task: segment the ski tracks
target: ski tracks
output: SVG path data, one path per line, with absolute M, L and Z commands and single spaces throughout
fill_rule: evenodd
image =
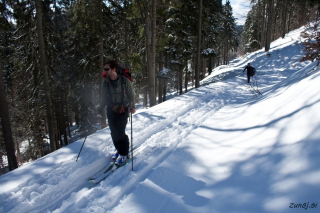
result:
M 134 172 L 131 172 L 127 164 L 120 172 L 114 174 L 104 181 L 101 184 L 100 188 L 108 188 L 108 192 L 104 198 L 104 209 L 110 210 L 119 204 L 119 200 L 120 200 L 130 194 L 137 187 L 137 183 L 140 183 L 147 179 L 154 169 L 167 159 L 170 155 L 189 134 L 195 129 L 199 127 L 206 118 L 214 114 L 218 110 L 224 106 L 223 100 L 216 98 L 219 93 L 223 92 L 223 87 L 221 91 L 217 91 L 215 87 L 209 85 L 193 91 L 195 94 L 193 101 L 187 100 L 188 104 L 183 103 L 177 104 L 175 117 L 171 117 L 163 120 L 153 126 L 148 128 L 150 132 L 146 133 L 145 131 L 134 133 L 143 136 L 138 136 L 133 140 L 138 141 L 135 145 L 138 146 L 137 152 L 141 152 L 138 158 L 134 162 Z M 193 162 L 185 162 L 190 166 Z M 165 209 L 165 202 L 161 209 Z M 94 202 L 93 206 L 98 204 Z
M 49 206 L 54 209 L 60 206 L 63 200 L 69 198 L 72 192 L 80 190 L 87 182 L 83 181 L 82 183 L 71 181 L 85 175 L 86 168 L 79 169 L 76 164 L 65 162 L 66 163 L 61 163 L 55 166 L 56 169 L 47 172 L 41 175 L 36 179 L 31 179 L 22 186 L 20 187 L 23 188 L 15 193 L 5 194 L 6 196 L 5 202 L 16 202 L 15 208 L 8 210 L 8 212 L 13 212 L 17 213 L 22 212 L 47 212 Z M 51 201 L 50 206 L 47 202 L 49 196 Z
M 104 211 L 108 211 L 119 205 L 119 202 L 135 190 L 137 186 L 151 175 L 155 168 L 168 158 L 168 157 L 192 131 L 200 126 L 205 119 L 214 113 L 225 105 L 223 99 L 217 98 L 222 93 L 227 92 L 223 86 L 218 88 L 211 84 L 189 92 L 193 93 L 194 97 L 182 95 L 176 98 L 163 103 L 168 104 L 168 108 L 162 105 L 158 111 L 156 105 L 151 114 L 133 115 L 133 143 L 137 148 L 134 152 L 141 152 L 134 160 L 134 172 L 131 171 L 131 164 L 126 165 L 118 170 L 98 185 L 92 188 L 87 188 L 71 194 L 69 198 L 63 202 L 61 207 L 53 212 L 78 211 L 76 212 L 97 211 L 97 206 Z M 167 116 L 163 114 L 169 107 L 175 111 L 174 116 Z M 94 199 L 98 193 L 101 199 Z M 79 209 L 73 209 L 77 206 L 82 207 Z M 127 130 L 131 128 L 129 124 Z
M 131 171 L 131 165 L 129 164 L 120 169 L 98 185 L 91 188 L 81 171 L 85 172 L 85 168 L 79 172 L 71 169 L 69 175 L 65 181 L 60 182 L 59 186 L 55 192 L 59 194 L 59 198 L 53 198 L 54 201 L 49 209 L 43 209 L 40 204 L 32 211 L 73 212 L 78 212 L 97 211 L 97 205 L 102 210 L 106 211 L 110 210 L 119 204 L 123 198 L 133 192 L 138 185 L 137 183 L 143 182 L 152 172 L 159 165 L 168 158 L 168 157 L 192 131 L 200 126 L 205 119 L 213 114 L 225 105 L 223 94 L 229 92 L 223 84 L 220 85 L 210 84 L 189 92 L 193 94 L 192 96 L 186 96 L 182 95 L 176 98 L 163 103 L 161 107 L 155 106 L 149 114 L 143 112 L 133 116 L 133 143 L 137 148 L 134 152 L 140 152 L 139 156 L 134 159 L 134 172 Z M 73 180 L 84 179 L 80 187 L 69 182 Z M 165 113 L 169 109 L 175 111 L 174 116 L 166 116 Z M 127 131 L 131 128 L 128 124 Z M 99 199 L 95 199 L 98 194 Z M 35 207 L 31 204 L 30 208 Z M 166 103 L 168 107 L 165 107 Z

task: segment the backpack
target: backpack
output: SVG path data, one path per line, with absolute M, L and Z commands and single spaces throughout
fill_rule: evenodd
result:
M 251 74 L 253 77 L 256 73 L 255 67 L 254 69 L 252 66 L 252 70 Z
M 120 67 L 119 66 L 119 71 L 120 77 L 121 75 L 123 79 L 123 76 L 129 79 L 131 83 L 132 81 L 133 83 L 133 80 L 131 74 L 128 69 Z
M 124 78 L 126 77 L 127 78 L 131 81 L 129 82 L 133 82 L 133 80 L 131 76 L 131 74 L 128 69 L 124 68 L 120 66 L 119 69 L 119 73 L 121 78 L 123 93 L 126 93 L 128 98 L 128 95 L 125 88 L 126 88 L 125 85 L 126 87 L 126 82 Z

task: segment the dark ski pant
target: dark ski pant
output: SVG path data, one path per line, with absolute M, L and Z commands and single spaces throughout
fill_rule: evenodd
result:
M 252 76 L 248 75 L 247 76 L 247 83 L 250 83 L 250 77 Z
M 114 111 L 111 107 L 107 107 L 107 115 L 109 127 L 111 131 L 111 135 L 113 142 L 114 145 L 116 149 L 120 155 L 128 155 L 129 147 L 129 139 L 127 135 L 125 134 L 125 130 L 128 120 L 129 115 L 128 112 L 128 108 L 126 108 L 124 113 L 118 113 Z

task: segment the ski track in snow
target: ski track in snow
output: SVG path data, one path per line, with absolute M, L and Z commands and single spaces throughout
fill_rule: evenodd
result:
M 138 168 L 141 163 L 143 170 L 140 174 L 145 174 L 157 164 L 165 159 L 174 149 L 193 129 L 197 128 L 206 117 L 206 113 L 213 114 L 215 109 L 221 108 L 224 104 L 217 104 L 217 99 L 214 98 L 218 91 L 217 91 L 209 85 L 190 92 L 194 93 L 195 101 L 186 104 L 183 95 L 173 100 L 166 101 L 166 104 L 175 104 L 175 117 L 164 118 L 156 121 L 147 116 L 145 116 L 149 123 L 149 129 L 143 129 L 139 132 L 134 133 L 139 136 L 134 137 L 134 143 L 138 148 L 135 152 L 152 153 L 151 157 L 145 156 L 146 160 L 143 162 L 138 158 L 134 163 L 138 165 L 134 166 Z M 19 187 L 23 188 L 23 195 L 12 195 L 10 201 L 16 200 L 17 205 L 10 211 L 15 212 L 22 212 L 34 210 L 38 212 L 49 211 L 57 208 L 67 199 L 74 203 L 74 197 L 78 197 L 77 190 L 81 194 L 85 191 L 85 187 L 90 188 L 90 183 L 87 183 L 87 180 L 71 183 L 69 182 L 85 175 L 87 168 L 93 166 L 90 164 L 85 168 L 77 169 L 71 158 L 71 160 L 57 165 L 50 171 L 41 176 L 36 180 L 29 180 L 26 185 Z M 110 193 L 110 206 L 105 209 L 112 207 L 119 198 L 123 196 L 120 192 L 116 192 L 116 196 Z M 207 89 L 209 87 L 211 91 L 209 99 L 213 99 L 206 104 L 208 98 Z M 111 181 L 117 176 L 115 172 L 107 179 Z M 178 137 L 181 140 L 177 141 L 166 140 L 170 135 L 169 139 Z M 46 202 L 50 195 L 52 202 L 49 206 Z M 191 119 L 195 117 L 195 113 L 198 118 L 195 122 Z M 157 146 L 153 147 L 154 140 L 157 140 Z M 19 199 L 30 201 L 19 203 Z M 181 126 L 178 124 L 183 121 L 185 123 Z M 130 188 L 130 184 L 126 184 L 126 188 Z M 120 183 L 114 181 L 115 186 Z M 134 179 L 132 184 L 138 181 Z M 159 118 L 163 117 L 160 112 Z M 128 171 L 125 174 L 121 173 L 121 175 L 127 175 Z M 65 205 L 58 211 L 63 210 Z M 29 197 L 25 197 L 26 193 Z M 148 158 L 153 158 L 152 161 Z M 149 132 L 151 128 L 153 131 Z M 156 154 L 158 157 L 154 158 Z M 143 177 L 146 175 L 139 175 Z M 153 117 L 158 115 L 152 115 Z
M 226 102 L 233 101 L 224 98 L 218 99 L 214 97 L 227 93 L 226 88 L 231 86 L 223 82 L 219 86 L 210 84 L 189 92 L 194 94 L 194 100 L 190 103 L 186 103 L 183 95 L 164 103 L 169 104 L 174 104 L 175 112 L 175 117 L 163 118 L 162 112 L 144 116 L 148 123 L 142 126 L 149 126 L 149 129 L 143 129 L 139 132 L 135 131 L 134 144 L 138 147 L 136 152 L 141 152 L 144 156 L 143 160 L 139 157 L 134 161 L 135 165 L 135 174 L 139 174 L 128 182 L 121 176 L 131 175 L 129 169 L 116 172 L 102 182 L 100 187 L 96 186 L 90 190 L 91 184 L 86 180 L 70 184 L 70 181 L 82 176 L 86 173 L 87 168 L 81 168 L 82 172 L 69 166 L 73 163 L 60 164 L 45 176 L 42 185 L 37 179 L 37 184 L 33 184 L 32 180 L 27 184 L 30 186 L 24 186 L 25 190 L 30 191 L 30 198 L 25 200 L 33 200 L 30 202 L 23 202 L 17 205 L 11 212 L 17 212 L 34 211 L 38 212 L 51 211 L 58 208 L 59 210 L 53 212 L 63 212 L 70 211 L 69 204 L 76 202 L 82 203 L 77 198 L 84 194 L 94 191 L 93 193 L 106 194 L 102 203 L 98 203 L 105 209 L 110 209 L 117 205 L 117 201 L 128 194 L 135 188 L 135 184 L 144 180 L 155 167 L 167 158 L 170 154 L 179 144 L 185 138 L 195 129 L 201 125 L 202 121 L 224 106 Z M 245 84 L 246 89 L 240 89 L 237 96 L 245 94 L 250 90 Z M 163 212 L 169 199 L 168 197 L 158 212 Z M 45 202 L 47 199 L 49 195 L 54 202 L 49 205 Z M 48 190 L 50 194 L 46 195 L 46 191 L 42 191 L 41 188 Z M 246 78 L 241 78 L 238 80 L 244 82 Z M 45 181 L 46 177 L 51 177 L 48 182 Z M 157 146 L 154 146 L 154 140 L 157 140 Z M 179 141 L 169 139 L 174 139 L 179 138 Z M 192 119 L 197 117 L 196 122 Z M 129 168 L 130 164 L 124 167 Z M 230 95 L 225 95 L 225 97 L 230 97 Z M 183 125 L 178 124 L 183 121 Z M 52 185 L 53 189 L 47 185 Z M 245 101 L 252 98 L 248 97 Z M 180 184 L 181 179 L 176 185 Z M 96 206 L 95 202 L 91 205 Z M 66 176 L 58 176 L 64 174 Z M 138 130 L 140 125 L 137 125 Z
M 134 161 L 135 165 L 135 175 L 130 174 L 130 170 L 128 168 L 132 165 L 125 165 L 126 171 L 118 172 L 113 174 L 101 183 L 101 187 L 93 190 L 101 190 L 98 194 L 105 194 L 102 204 L 94 202 L 86 207 L 101 205 L 105 209 L 111 209 L 118 205 L 118 201 L 127 196 L 136 188 L 136 183 L 143 182 L 158 165 L 170 156 L 170 155 L 189 134 L 195 129 L 199 127 L 206 118 L 212 115 L 226 104 L 224 102 L 228 104 L 233 101 L 224 97 L 241 97 L 253 89 L 245 83 L 243 87 L 241 83 L 246 81 L 246 77 L 238 76 L 240 85 L 236 84 L 232 91 L 236 91 L 239 93 L 231 95 L 227 94 L 224 96 L 221 94 L 229 92 L 225 89 L 230 88 L 230 84 L 222 82 L 220 86 L 209 84 L 189 93 L 195 93 L 193 102 L 187 104 L 183 101 L 179 102 L 179 99 L 184 99 L 183 95 L 167 103 L 174 102 L 175 107 L 175 117 L 163 119 L 160 112 L 158 116 L 154 114 L 152 116 L 162 120 L 156 122 L 149 118 L 149 128 L 135 133 L 138 137 L 134 137 L 135 145 L 138 147 L 136 152 L 141 152 L 144 158 L 139 157 Z M 62 205 L 58 212 L 63 212 L 73 210 L 68 208 L 68 204 L 73 204 L 75 198 L 71 198 Z M 157 212 L 164 212 L 171 199 L 169 194 Z M 254 97 L 248 97 L 242 100 L 245 104 L 248 100 L 257 101 L 258 94 L 254 93 Z M 174 193 L 183 178 L 177 181 L 170 191 Z M 296 73 L 287 80 L 289 81 L 297 75 L 302 75 L 303 69 Z M 193 164 L 184 159 L 184 164 Z M 129 175 L 129 182 L 126 182 L 125 177 Z M 224 98 L 217 99 L 217 93 Z M 170 138 L 179 138 L 179 140 L 170 140 Z M 192 118 L 198 118 L 195 122 Z M 156 139 L 157 141 L 156 146 L 154 146 Z M 77 193 L 73 196 L 78 197 Z M 260 76 L 263 82 L 263 76 Z M 148 131 L 152 128 L 152 132 Z M 83 190 L 79 192 L 83 194 Z M 183 121 L 183 124 L 178 124 Z M 235 89 L 238 87 L 242 89 Z
M 108 193 L 104 192 L 106 195 L 103 204 L 102 203 L 104 209 L 109 209 L 118 204 L 117 201 L 131 192 L 135 187 L 136 183 L 143 181 L 154 168 L 168 157 L 171 153 L 179 144 L 185 138 L 191 133 L 191 131 L 201 125 L 203 120 L 214 113 L 224 105 L 222 100 L 219 101 L 222 103 L 216 103 L 218 99 L 214 99 L 218 91 L 213 88 L 206 86 L 195 91 L 195 100 L 185 106 L 185 100 L 179 103 L 179 99 L 185 99 L 181 96 L 173 101 L 176 108 L 175 117 L 165 119 L 161 121 L 151 122 L 155 124 L 148 127 L 154 130 L 150 133 L 148 129 L 135 133 L 138 137 L 134 137 L 134 141 L 139 141 L 134 144 L 139 148 L 134 152 L 141 152 L 140 156 L 144 154 L 143 161 L 141 157 L 139 157 L 134 162 L 135 173 L 140 174 L 130 178 L 129 183 L 123 178 L 130 174 L 130 170 L 128 169 L 131 165 L 125 165 L 126 170 L 120 168 L 121 172 L 117 172 L 111 175 L 105 181 L 101 183 L 102 187 L 108 184 Z M 67 211 L 68 207 L 67 203 L 73 204 L 74 198 L 70 198 L 58 211 Z M 208 92 L 208 88 L 212 91 L 211 94 L 201 94 Z M 221 94 L 225 88 L 221 88 L 219 92 Z M 157 146 L 154 146 L 154 140 L 157 140 Z M 196 117 L 199 118 L 195 121 L 192 119 Z M 183 125 L 178 124 L 183 121 Z M 96 186 L 93 190 L 98 190 Z M 93 206 L 98 205 L 95 202 Z M 73 197 L 77 197 L 76 193 Z M 102 190 L 99 194 L 103 193 Z M 177 137 L 179 140 L 175 140 Z

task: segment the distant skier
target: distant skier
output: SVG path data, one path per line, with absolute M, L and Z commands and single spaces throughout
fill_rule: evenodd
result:
M 249 62 L 245 68 L 244 67 L 243 74 L 246 69 L 247 71 L 247 83 L 250 83 L 250 77 L 254 75 L 255 73 L 255 68 L 250 65 L 250 64 Z

